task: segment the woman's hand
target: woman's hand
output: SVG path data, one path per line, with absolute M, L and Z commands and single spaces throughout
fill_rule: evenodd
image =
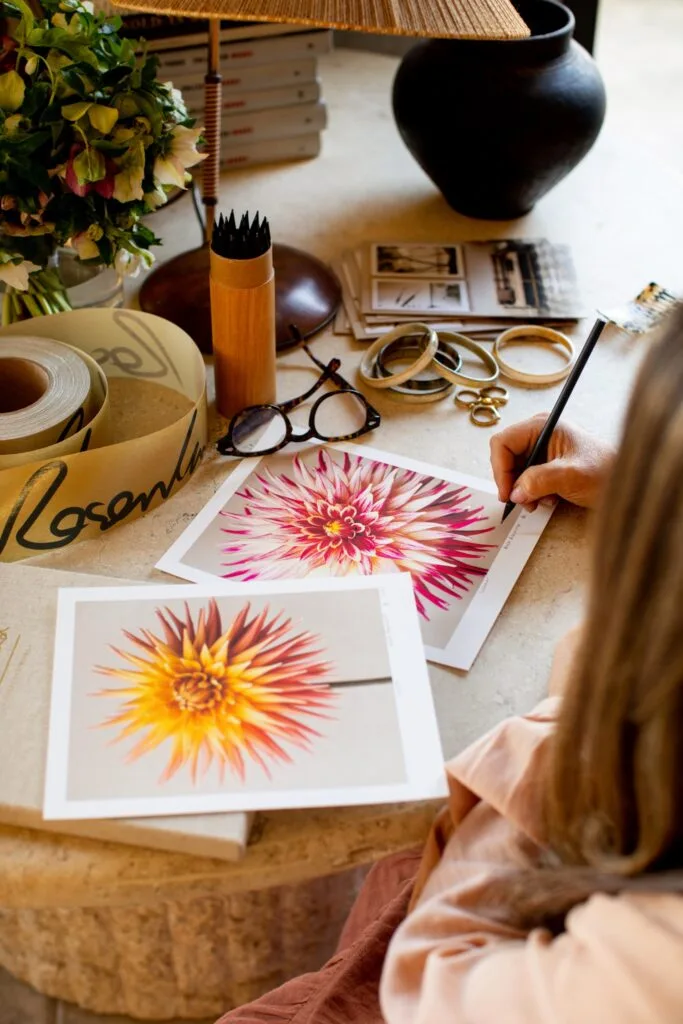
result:
M 594 508 L 614 457 L 614 448 L 578 428 L 565 423 L 559 424 L 552 433 L 548 448 L 548 462 L 521 471 L 547 419 L 547 414 L 540 414 L 496 433 L 491 440 L 491 463 L 500 501 L 505 502 L 509 499 L 532 511 L 540 500 L 553 496 L 558 496 L 576 505 L 588 508 Z

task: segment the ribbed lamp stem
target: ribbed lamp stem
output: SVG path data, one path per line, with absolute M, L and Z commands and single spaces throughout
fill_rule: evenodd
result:
M 222 77 L 219 70 L 220 62 L 220 19 L 209 19 L 208 65 L 205 80 L 205 109 L 204 132 L 207 146 L 208 156 L 203 165 L 203 203 L 205 207 L 205 241 L 210 244 L 215 220 L 215 209 L 218 201 L 220 162 Z

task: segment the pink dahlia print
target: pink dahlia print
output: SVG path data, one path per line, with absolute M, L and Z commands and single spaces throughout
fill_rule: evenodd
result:
M 231 542 L 221 550 L 230 558 L 223 563 L 225 577 L 242 581 L 302 577 L 322 570 L 335 577 L 356 573 L 367 575 L 393 568 L 411 573 L 420 615 L 429 620 L 429 605 L 446 611 L 452 600 L 462 598 L 487 571 L 480 563 L 493 546 L 471 539 L 494 529 L 480 524 L 486 522 L 482 506 L 472 508 L 468 489 L 426 475 L 356 456 L 320 450 L 311 466 L 298 455 L 292 461 L 291 473 L 264 471 L 254 474 L 255 481 L 236 494 L 245 504 L 240 512 L 222 511 L 230 524 L 223 527 Z

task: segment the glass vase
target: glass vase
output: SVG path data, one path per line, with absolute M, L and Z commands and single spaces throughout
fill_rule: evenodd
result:
M 32 273 L 29 277 L 29 287 L 27 291 L 20 291 L 13 288 L 3 288 L 2 323 L 6 325 L 13 322 L 75 309 L 101 307 L 120 307 L 123 302 L 123 280 L 115 269 L 99 265 L 90 265 L 81 261 L 74 250 L 67 248 L 59 248 L 45 258 L 43 270 Z
M 50 263 L 51 267 L 56 270 L 63 285 L 67 300 L 72 309 L 86 308 L 119 307 L 123 302 L 123 280 L 114 268 L 101 265 L 90 265 L 81 261 L 73 249 L 60 248 L 52 255 Z

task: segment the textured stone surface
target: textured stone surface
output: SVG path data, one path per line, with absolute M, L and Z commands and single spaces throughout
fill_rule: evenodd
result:
M 331 954 L 366 869 L 360 868 L 331 877 L 321 877 L 301 884 L 232 895 L 107 907 L 0 910 L 0 966 L 44 994 L 101 1014 L 123 1014 L 144 1020 L 193 1019 L 215 1017 L 231 1007 L 248 1001 L 299 973 L 318 968 Z M 16 1007 L 16 1021 L 10 1017 L 6 1023 L 0 1007 L 0 1024 L 35 1024 L 43 1020 L 51 1024 L 50 1001 L 8 981 Z
M 0 1024 L 135 1024 L 134 1019 L 129 1017 L 94 1014 L 75 1005 L 55 1000 L 42 994 L 0 969 Z M 195 1021 L 194 1024 L 214 1024 L 215 1014 L 209 1018 Z M 177 1020 L 163 1022 L 165 1024 L 182 1024 Z

